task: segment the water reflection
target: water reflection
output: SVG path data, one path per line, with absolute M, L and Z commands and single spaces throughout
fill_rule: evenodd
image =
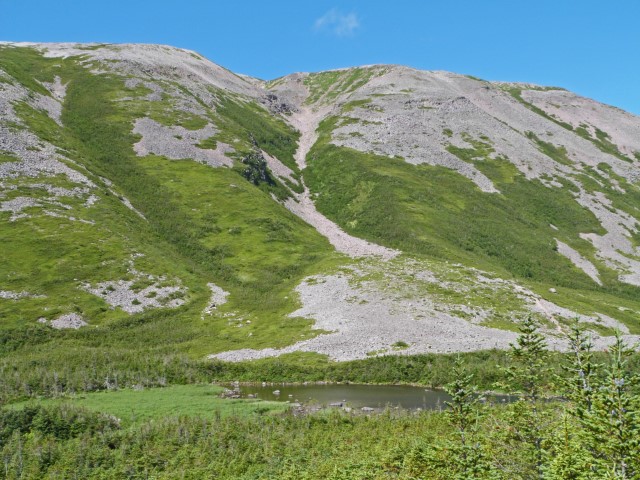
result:
M 253 397 L 265 400 L 307 404 L 317 404 L 326 406 L 381 409 L 388 406 L 392 408 L 396 407 L 412 410 L 420 409 L 425 410 L 438 410 L 447 408 L 445 402 L 452 398 L 444 391 L 427 389 L 423 387 L 405 386 L 371 385 L 335 384 L 311 384 L 307 385 L 248 385 L 239 387 L 241 397 Z M 500 402 L 513 400 L 505 396 L 493 396 L 488 400 Z

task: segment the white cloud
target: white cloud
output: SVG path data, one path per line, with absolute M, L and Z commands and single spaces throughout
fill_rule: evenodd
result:
M 315 21 L 314 27 L 316 31 L 322 31 L 327 32 L 339 37 L 352 36 L 360 26 L 360 21 L 355 13 L 351 13 L 345 14 L 335 8 L 333 8 Z

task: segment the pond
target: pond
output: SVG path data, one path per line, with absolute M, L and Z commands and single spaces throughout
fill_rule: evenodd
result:
M 443 390 L 434 390 L 413 386 L 336 384 L 308 384 L 306 385 L 244 385 L 239 387 L 241 396 L 245 397 L 255 395 L 257 399 L 265 400 L 307 404 L 316 404 L 324 406 L 345 406 L 355 408 L 366 408 L 380 409 L 388 406 L 411 410 L 437 410 L 446 408 L 445 402 L 452 398 Z M 510 401 L 511 397 L 503 396 L 492 396 L 489 400 L 495 402 Z

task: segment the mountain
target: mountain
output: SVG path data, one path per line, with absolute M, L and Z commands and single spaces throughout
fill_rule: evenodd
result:
M 640 332 L 640 118 L 557 87 L 487 81 L 446 72 L 429 72 L 385 64 L 314 73 L 297 73 L 267 82 L 230 72 L 192 51 L 155 45 L 1 43 L 0 48 L 0 298 L 1 371 L 33 369 L 33 382 L 57 369 L 86 369 L 86 362 L 114 366 L 166 365 L 176 358 L 243 360 L 291 354 L 284 358 L 348 360 L 386 354 L 404 355 L 505 348 L 514 340 L 519 322 L 529 314 L 538 317 L 553 348 L 563 348 L 562 330 L 577 318 L 593 331 L 596 345 L 603 348 L 617 329 L 634 341 Z

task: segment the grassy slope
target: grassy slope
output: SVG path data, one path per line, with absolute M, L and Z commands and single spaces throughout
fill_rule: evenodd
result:
M 569 190 L 548 188 L 538 181 L 527 181 L 507 159 L 489 160 L 485 144 L 469 149 L 453 149 L 455 154 L 464 160 L 472 162 L 495 183 L 501 194 L 484 194 L 469 180 L 446 168 L 409 164 L 400 159 L 382 157 L 332 145 L 329 140 L 336 121 L 336 117 L 325 120 L 320 126 L 321 140 L 313 147 L 305 177 L 320 210 L 351 233 L 411 253 L 462 263 L 495 272 L 505 278 L 516 278 L 545 296 L 549 287 L 556 287 L 561 294 L 553 297 L 553 301 L 585 313 L 596 311 L 624 320 L 634 332 L 640 332 L 640 323 L 636 315 L 618 311 L 617 307 L 623 305 L 639 311 L 638 289 L 618 282 L 616 273 L 601 266 L 606 287 L 600 288 L 568 260 L 554 251 L 557 238 L 592 256 L 594 248 L 577 236 L 581 232 L 602 233 L 601 226 L 593 214 L 575 202 Z M 550 223 L 558 227 L 558 231 L 551 229 Z
M 71 83 L 65 111 L 66 128 L 60 129 L 41 114 L 25 111 L 33 128 L 65 148 L 92 172 L 109 177 L 151 221 L 147 225 L 103 190 L 99 204 L 89 211 L 73 204 L 73 213 L 101 223 L 96 228 L 42 217 L 3 228 L 1 240 L 12 245 L 9 269 L 26 273 L 11 279 L 11 289 L 29 288 L 63 299 L 100 324 L 100 328 L 58 333 L 28 321 L 47 305 L 18 303 L 14 310 L 2 310 L 5 331 L 0 334 L 0 395 L 58 394 L 66 390 L 95 390 L 110 385 L 185 383 L 234 378 L 284 380 L 326 379 L 379 382 L 412 381 L 435 385 L 448 381 L 454 356 L 437 355 L 379 358 L 336 364 L 312 354 L 297 354 L 240 365 L 193 361 L 193 355 L 217 349 L 285 343 L 308 329 L 283 318 L 294 302 L 286 298 L 301 275 L 335 264 L 324 239 L 272 202 L 265 190 L 251 186 L 232 170 L 212 170 L 189 161 L 177 162 L 155 157 L 137 159 L 131 151 L 131 111 L 116 108 L 108 100 L 122 92 L 121 79 L 93 79 L 71 61 L 46 61 L 23 50 L 13 58 L 0 51 L 0 59 L 28 79 L 55 72 Z M 6 472 L 21 478 L 41 478 L 45 475 L 86 478 L 145 477 L 172 478 L 452 478 L 429 471 L 428 462 L 450 463 L 448 450 L 433 451 L 432 444 L 454 436 L 443 415 L 352 417 L 344 415 L 300 417 L 243 415 L 252 411 L 263 412 L 264 404 L 224 403 L 212 398 L 210 386 L 176 386 L 165 389 L 88 394 L 68 404 L 46 399 L 48 412 L 26 422 L 22 431 L 0 428 L 0 447 Z M 636 291 L 609 281 L 607 289 L 597 289 L 564 259 L 554 255 L 549 222 L 560 227 L 560 237 L 570 243 L 578 228 L 598 228 L 589 213 L 568 209 L 562 191 L 539 198 L 545 186 L 525 183 L 506 162 L 483 162 L 483 171 L 498 183 L 503 195 L 488 198 L 467 181 L 446 169 L 413 167 L 399 160 L 370 156 L 320 143 L 306 176 L 320 195 L 319 206 L 346 228 L 365 237 L 437 259 L 450 258 L 520 278 L 543 291 L 549 284 L 559 285 L 559 298 L 586 310 L 613 311 L 620 302 L 637 310 Z M 124 274 L 121 266 L 133 249 L 146 253 L 141 269 L 179 276 L 192 290 L 191 303 L 175 311 L 154 311 L 130 317 L 104 310 L 99 300 L 77 292 L 74 278 L 105 279 Z M 488 432 L 491 457 L 499 465 L 517 469 L 521 458 L 512 441 L 509 411 L 499 408 L 479 420 Z M 215 281 L 233 293 L 222 314 L 243 304 L 254 323 L 239 329 L 220 317 L 198 320 L 207 296 L 206 281 Z M 506 357 L 503 352 L 478 352 L 465 355 L 480 384 L 488 387 L 503 374 Z M 108 419 L 77 408 L 77 404 L 123 417 L 123 429 L 111 425 Z M 116 259 L 97 272 L 87 266 L 103 259 Z M 227 128 L 242 131 L 243 120 Z M 533 248 L 530 260 L 519 249 Z M 192 125 L 200 125 L 194 118 L 178 120 Z M 461 157 L 478 153 L 457 151 Z M 519 478 L 507 471 L 504 478 Z M 562 154 L 543 145 L 552 154 Z
M 52 374 L 60 377 L 61 384 L 84 375 L 86 359 L 93 359 L 94 371 L 86 375 L 88 384 L 100 385 L 99 376 L 110 371 L 131 379 L 137 374 L 150 379 L 161 377 L 170 359 L 183 354 L 197 356 L 242 346 L 281 346 L 312 334 L 307 320 L 292 320 L 286 316 L 298 306 L 293 289 L 305 275 L 318 272 L 324 264 L 333 265 L 337 259 L 325 238 L 271 199 L 269 189 L 248 183 L 236 169 L 213 169 L 191 161 L 169 161 L 160 157 L 137 158 L 131 148 L 137 137 L 131 134 L 133 119 L 146 112 L 143 102 L 114 102 L 135 92 L 125 90 L 122 77 L 91 74 L 72 59 L 46 59 L 29 49 L 3 49 L 0 53 L 0 66 L 22 83 L 42 91 L 36 80 L 50 81 L 58 74 L 68 86 L 62 117 L 65 128 L 59 127 L 43 113 L 20 105 L 20 114 L 35 133 L 66 151 L 98 185 L 99 201 L 90 210 L 78 205 L 72 214 L 96 222 L 96 226 L 67 222 L 44 216 L 7 224 L 4 213 L 0 240 L 12 247 L 0 268 L 1 288 L 47 295 L 48 299 L 28 299 L 0 302 L 2 316 L 0 340 L 1 370 L 6 374 L 0 383 L 18 388 L 26 393 L 42 388 Z M 175 310 L 151 310 L 131 316 L 109 308 L 102 300 L 78 289 L 79 283 L 126 278 L 127 262 L 135 251 L 146 254 L 135 265 L 144 272 L 179 279 L 189 290 L 189 303 Z M 219 122 L 227 136 L 234 135 L 247 145 L 252 144 L 249 135 L 256 123 L 254 139 L 266 151 L 280 155 L 290 164 L 297 134 L 250 104 L 228 107 L 221 112 L 209 112 L 214 119 L 235 107 L 232 117 Z M 95 328 L 57 333 L 34 322 L 40 316 L 52 317 L 70 310 L 83 314 Z M 206 283 L 214 282 L 231 293 L 225 309 L 203 320 L 199 317 L 210 295 Z M 114 189 L 126 196 L 149 221 L 143 221 L 106 190 L 97 175 L 113 181 Z M 252 321 L 243 328 L 236 327 L 239 316 Z

